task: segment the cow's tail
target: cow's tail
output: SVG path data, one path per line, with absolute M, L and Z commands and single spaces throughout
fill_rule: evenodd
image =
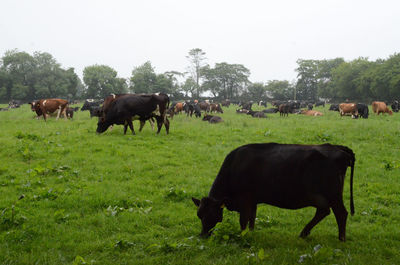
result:
M 355 161 L 355 155 L 353 151 L 349 148 L 345 146 L 338 145 L 337 147 L 338 147 L 343 151 L 347 153 L 350 157 L 350 162 L 348 166 L 352 167 L 351 168 L 350 185 L 350 207 L 351 215 L 354 215 L 355 211 L 354 207 L 353 190 L 353 180 Z
M 353 191 L 353 182 L 354 166 L 355 162 L 354 153 L 351 162 L 351 168 L 350 185 L 350 205 L 351 215 L 354 215 L 355 211 L 354 208 Z

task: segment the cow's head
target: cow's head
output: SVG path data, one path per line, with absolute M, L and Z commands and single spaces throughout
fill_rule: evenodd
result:
M 98 133 L 102 133 L 106 131 L 110 125 L 110 124 L 105 121 L 104 119 L 100 118 L 98 122 L 98 125 L 96 131 Z
M 208 197 L 204 197 L 200 200 L 192 197 L 192 200 L 198 208 L 197 215 L 202 223 L 202 230 L 201 235 L 210 235 L 212 230 L 218 222 L 221 222 L 223 217 L 223 211 L 224 205 L 223 201 L 218 201 Z

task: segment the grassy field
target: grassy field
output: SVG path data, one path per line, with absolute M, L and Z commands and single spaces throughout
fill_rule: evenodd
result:
M 138 132 L 138 123 L 134 123 L 137 135 L 123 135 L 123 127 L 119 126 L 101 135 L 96 135 L 96 119 L 90 119 L 88 112 L 78 112 L 73 120 L 36 120 L 28 105 L 0 114 L 0 264 L 310 264 L 400 264 L 400 139 L 400 114 L 381 116 L 371 115 L 369 119 L 354 120 L 348 117 L 340 118 L 338 112 L 329 112 L 327 107 L 316 108 L 326 114 L 322 117 L 308 117 L 296 114 L 283 119 L 277 114 L 270 114 L 267 119 L 257 119 L 235 113 L 235 107 L 225 108 L 224 123 L 212 125 L 195 118 L 178 115 L 171 122 L 170 134 L 166 135 L 164 127 L 158 136 L 147 123 L 142 132 Z M 236 147 L 254 142 L 268 142 L 310 144 L 332 143 L 349 146 L 356 154 L 354 185 L 355 215 L 347 219 L 347 239 L 345 243 L 339 241 L 337 225 L 332 213 L 312 230 L 309 238 L 301 239 L 299 235 L 304 226 L 314 215 L 315 209 L 287 210 L 259 204 L 255 231 L 240 233 L 238 213 L 225 210 L 223 222 L 218 225 L 213 235 L 207 239 L 199 238 L 201 225 L 190 197 L 206 196 L 225 156 Z M 344 192 L 345 205 L 349 212 L 349 169 Z

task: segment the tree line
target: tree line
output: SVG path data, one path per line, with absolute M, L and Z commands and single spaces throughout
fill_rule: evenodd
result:
M 286 80 L 272 80 L 265 82 L 249 82 L 250 70 L 241 64 L 217 63 L 213 66 L 207 63 L 206 53 L 202 49 L 196 48 L 189 51 L 187 56 L 188 64 L 185 72 L 171 71 L 163 73 L 156 73 L 150 61 L 134 68 L 129 78 L 119 77 L 116 70 L 106 65 L 95 65 L 84 67 L 82 81 L 72 68 L 64 69 L 51 54 L 44 52 L 35 52 L 31 55 L 25 52 L 16 50 L 6 51 L 0 61 L 0 102 L 7 102 L 12 99 L 16 99 L 29 101 L 34 99 L 59 97 L 68 99 L 103 98 L 112 93 L 150 93 L 161 92 L 169 94 L 174 99 L 200 98 L 205 96 L 219 99 L 256 100 L 287 100 L 291 99 L 315 101 L 321 99 L 326 99 L 336 102 L 350 100 L 369 102 L 373 100 L 382 100 L 389 101 L 400 98 L 400 54 L 395 54 L 386 59 L 379 59 L 374 61 L 361 57 L 351 61 L 346 61 L 342 58 L 315 60 L 297 59 L 297 79 L 293 82 Z

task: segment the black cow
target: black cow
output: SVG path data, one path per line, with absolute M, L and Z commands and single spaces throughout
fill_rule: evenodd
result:
M 141 123 L 141 129 L 146 121 L 154 117 L 156 117 L 158 129 L 157 134 L 159 133 L 163 124 L 164 124 L 168 135 L 169 131 L 169 121 L 166 116 L 166 112 L 169 106 L 169 97 L 165 94 L 159 93 L 161 94 L 152 94 L 148 95 L 140 94 L 130 94 L 119 97 L 110 103 L 107 113 L 98 120 L 97 133 L 101 133 L 107 130 L 107 128 L 114 124 L 124 125 L 124 135 L 126 133 L 128 125 L 134 135 L 135 134 L 132 122 L 133 119 L 139 119 Z
M 320 106 L 326 107 L 325 106 L 325 102 L 323 101 L 319 101 L 315 103 L 315 107 Z
M 358 112 L 358 117 L 361 117 L 367 119 L 369 114 L 369 112 L 368 105 L 367 105 L 363 103 L 358 103 L 356 104 Z
M 328 109 L 331 111 L 339 111 L 339 104 L 331 104 L 330 108 Z
M 75 107 L 73 108 L 67 107 L 66 112 L 67 117 L 71 119 L 73 118 L 74 112 L 78 111 L 79 109 L 79 107 Z
M 248 102 L 240 103 L 239 106 L 243 108 L 242 109 L 252 110 L 252 108 L 253 102 L 252 101 Z
M 192 117 L 193 113 L 195 114 L 195 117 L 201 117 L 201 110 L 199 106 L 195 103 L 189 103 L 191 102 L 187 103 L 186 103 L 184 107 L 183 106 L 185 112 L 188 114 L 186 115 Z
M 394 113 L 395 112 L 399 112 L 399 103 L 396 99 L 391 105 L 391 107 Z
M 276 113 L 280 110 L 277 108 L 270 108 L 268 109 L 262 110 L 262 112 L 267 113 Z
M 102 107 L 100 106 L 91 106 L 90 108 L 89 106 L 90 118 L 95 117 L 101 117 L 103 112 L 102 111 Z
M 89 110 L 90 111 L 92 107 L 100 107 L 100 106 L 103 102 L 103 100 L 93 99 L 86 99 L 81 109 L 81 111 Z
M 236 211 L 240 213 L 240 226 L 243 231 L 249 222 L 249 228 L 253 230 L 256 216 L 257 204 L 265 203 L 282 208 L 291 209 L 297 209 L 312 206 L 317 208 L 314 218 L 303 228 L 300 236 L 305 237 L 310 234 L 311 229 L 330 213 L 331 207 L 336 218 L 339 230 L 339 239 L 345 241 L 346 218 L 348 214 L 343 202 L 342 196 L 345 176 L 347 167 L 351 166 L 350 189 L 350 204 L 351 214 L 354 215 L 353 188 L 353 177 L 355 156 L 352 150 L 344 146 L 327 144 L 319 145 L 303 145 L 267 143 L 244 145 L 232 151 L 225 159 L 208 195 L 200 200 L 191 198 L 198 208 L 197 214 L 202 223 L 202 234 L 207 235 L 216 224 L 222 221 L 224 207 L 231 211 Z
M 250 115 L 255 118 L 266 118 L 266 116 L 264 112 L 260 111 L 254 111 L 250 110 L 247 114 L 248 115 Z
M 205 114 L 202 120 L 204 121 L 208 121 L 210 123 L 216 123 L 223 122 L 222 118 L 218 116 L 210 115 Z

